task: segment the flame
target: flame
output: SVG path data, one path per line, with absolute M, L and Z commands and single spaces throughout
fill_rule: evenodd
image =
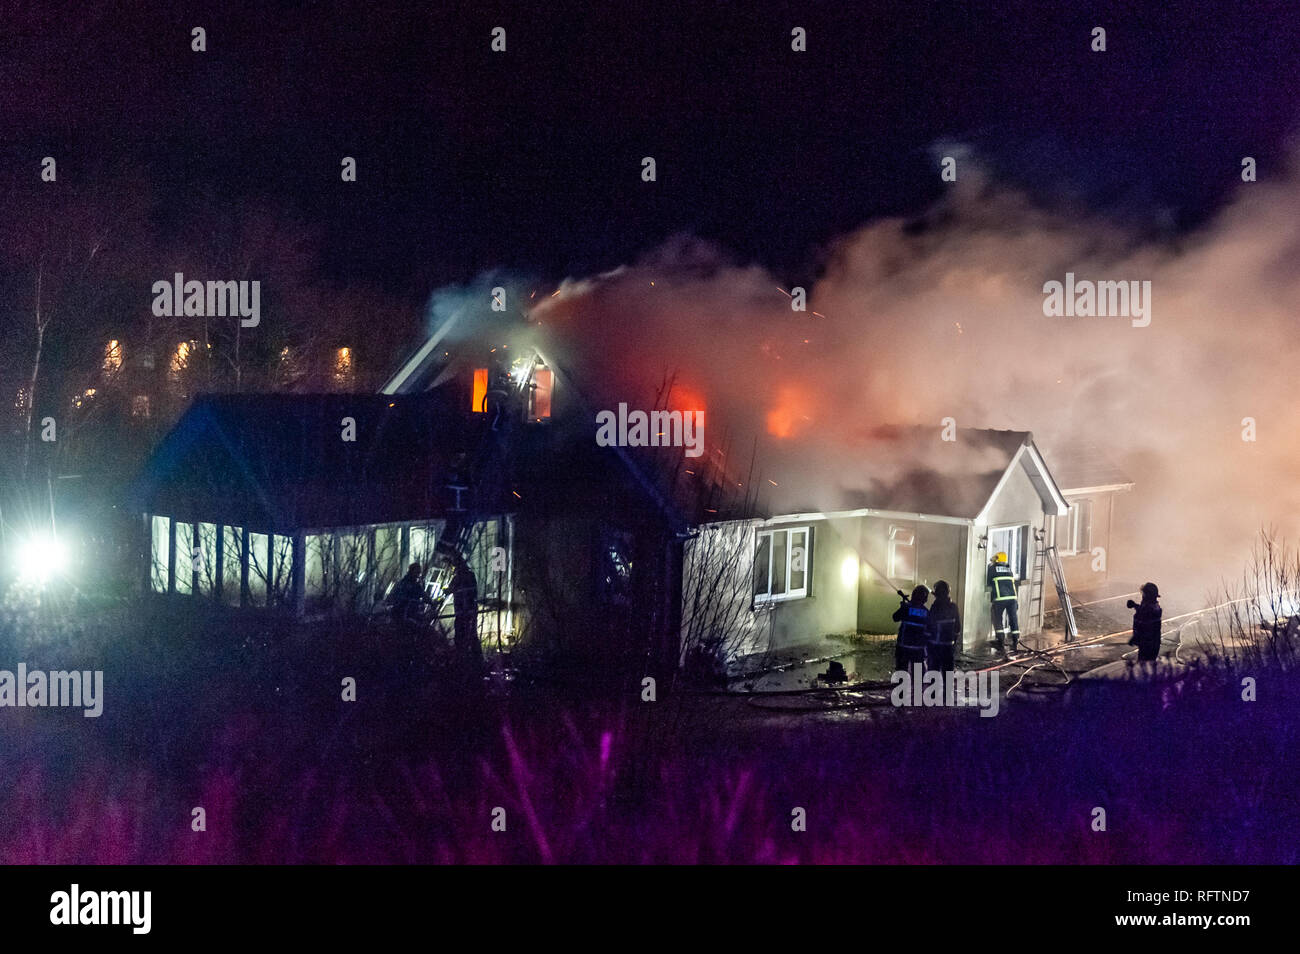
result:
M 766 416 L 766 428 L 769 434 L 779 438 L 790 438 L 796 436 L 811 420 L 812 403 L 807 394 L 802 388 L 789 384 L 778 387 L 775 406 L 770 408 Z

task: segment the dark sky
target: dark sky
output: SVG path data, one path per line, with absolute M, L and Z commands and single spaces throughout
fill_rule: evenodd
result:
M 1212 211 L 1237 181 L 1241 155 L 1257 157 L 1263 179 L 1278 172 L 1295 125 L 1300 57 L 1294 2 L 1208 3 L 969 2 L 817 3 L 382 3 L 151 4 L 125 1 L 104 12 L 73 6 L 0 3 L 0 132 L 6 177 L 35 175 L 41 155 L 58 156 L 61 179 L 139 177 L 158 190 L 157 230 L 179 229 L 200 201 L 286 205 L 323 236 L 323 270 L 329 279 L 370 281 L 413 296 L 498 264 L 554 278 L 615 266 L 680 231 L 701 235 L 785 275 L 807 275 L 827 242 L 877 215 L 920 212 L 942 193 L 933 146 L 946 141 L 966 142 L 1002 178 L 1049 202 L 1075 202 L 1095 213 L 1185 229 Z M 341 183 L 339 160 L 357 157 L 359 182 Z M 190 52 L 192 26 L 207 28 L 208 53 Z M 808 53 L 789 50 L 794 25 L 808 29 Z M 640 181 L 640 159 L 657 159 L 659 182 Z M 508 52 L 490 52 L 490 31 L 506 27 Z M 1090 51 L 1090 30 L 1106 27 L 1108 52 Z

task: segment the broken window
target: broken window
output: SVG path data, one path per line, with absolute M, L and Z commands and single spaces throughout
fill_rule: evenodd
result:
M 756 603 L 807 597 L 808 581 L 811 570 L 811 530 L 807 527 L 760 531 L 757 535 L 755 555 L 753 596 Z

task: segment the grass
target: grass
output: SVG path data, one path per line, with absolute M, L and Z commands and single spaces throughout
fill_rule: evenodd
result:
M 1300 768 L 1293 757 L 1300 730 L 1300 685 L 1293 674 L 1261 669 L 1256 702 L 1243 702 L 1236 684 L 1214 672 L 1179 695 L 1137 685 L 1102 685 L 1052 701 L 1006 704 L 997 718 L 981 719 L 973 712 L 912 711 L 886 720 L 735 718 L 737 700 L 666 696 L 643 704 L 638 693 L 581 700 L 525 681 L 508 697 L 477 696 L 469 704 L 408 645 L 345 626 L 293 633 L 273 623 L 216 615 L 200 621 L 157 606 L 108 615 L 93 626 L 33 634 L 7 617 L 0 631 L 1 666 L 103 668 L 106 685 L 105 715 L 96 721 L 69 710 L 0 709 L 0 773 L 12 782 L 0 794 L 0 860 L 6 863 L 829 862 L 880 863 L 1294 863 L 1300 859 Z M 342 675 L 357 679 L 357 702 L 340 700 Z M 1090 829 L 1094 807 L 1106 809 L 1107 832 Z M 206 832 L 190 829 L 195 805 L 206 809 Z M 807 831 L 790 828 L 795 808 L 806 812 Z M 505 832 L 492 830 L 494 809 L 505 809 Z

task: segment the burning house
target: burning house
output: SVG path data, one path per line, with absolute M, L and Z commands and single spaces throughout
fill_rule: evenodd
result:
M 1101 589 L 1111 582 L 1110 560 L 1117 498 L 1133 489 L 1135 483 L 1109 456 L 1104 449 L 1094 444 L 1075 443 L 1058 449 L 1053 446 L 1047 449 L 1053 473 L 1069 506 L 1069 513 L 1056 519 L 1052 527 L 1051 542 L 1055 545 L 1071 594 Z
M 483 608 L 479 621 L 481 638 L 494 638 L 510 628 L 512 514 L 501 485 L 471 479 L 475 469 L 493 470 L 498 449 L 484 420 L 450 412 L 437 397 L 357 395 L 256 395 L 201 396 L 188 410 L 151 456 L 133 490 L 133 508 L 144 515 L 149 554 L 146 587 L 154 592 L 206 599 L 234 607 L 272 609 L 302 617 L 331 612 L 370 613 L 412 561 L 424 566 L 465 562 L 475 570 Z
M 1045 550 L 1068 539 L 1073 560 L 1107 532 L 1109 497 L 1129 484 L 1071 457 L 1065 491 L 1029 432 L 965 429 L 944 441 L 937 428 L 876 430 L 858 451 L 826 464 L 812 447 L 767 452 L 746 487 L 717 451 L 596 439 L 602 411 L 576 378 L 522 336 L 495 344 L 444 341 L 441 332 L 430 337 L 376 395 L 266 395 L 199 398 L 157 449 L 138 483 L 134 508 L 144 516 L 149 542 L 148 589 L 251 608 L 276 608 L 297 615 L 374 612 L 410 561 L 437 568 L 428 585 L 435 601 L 446 597 L 446 579 L 454 566 L 471 570 L 477 587 L 477 629 L 484 647 L 554 649 L 600 659 L 623 652 L 667 666 L 700 657 L 716 667 L 771 650 L 813 645 L 831 634 L 892 632 L 897 590 L 947 579 L 964 620 L 963 648 L 980 648 L 992 629 L 984 575 L 992 553 L 1006 551 L 1018 581 L 1022 632 L 1037 632 L 1053 582 Z M 826 487 L 827 471 L 842 475 L 835 487 Z
M 1068 503 L 1029 432 L 959 429 L 951 442 L 942 441 L 939 428 L 878 431 L 842 487 L 829 492 L 800 480 L 796 464 L 764 472 L 782 475 L 759 500 L 758 513 L 740 518 L 705 522 L 687 546 L 684 625 L 692 638 L 722 640 L 725 655 L 735 657 L 814 643 L 823 635 L 894 631 L 891 615 L 898 605 L 897 590 L 947 579 L 963 618 L 963 649 L 981 647 L 992 627 L 984 577 L 990 557 L 1006 551 L 1018 582 L 1021 631 L 1032 634 L 1042 627 L 1045 590 L 1054 588 L 1045 560 L 1054 521 L 1069 515 Z M 830 502 L 830 506 L 807 507 L 812 498 Z M 730 574 L 707 568 L 730 563 Z

